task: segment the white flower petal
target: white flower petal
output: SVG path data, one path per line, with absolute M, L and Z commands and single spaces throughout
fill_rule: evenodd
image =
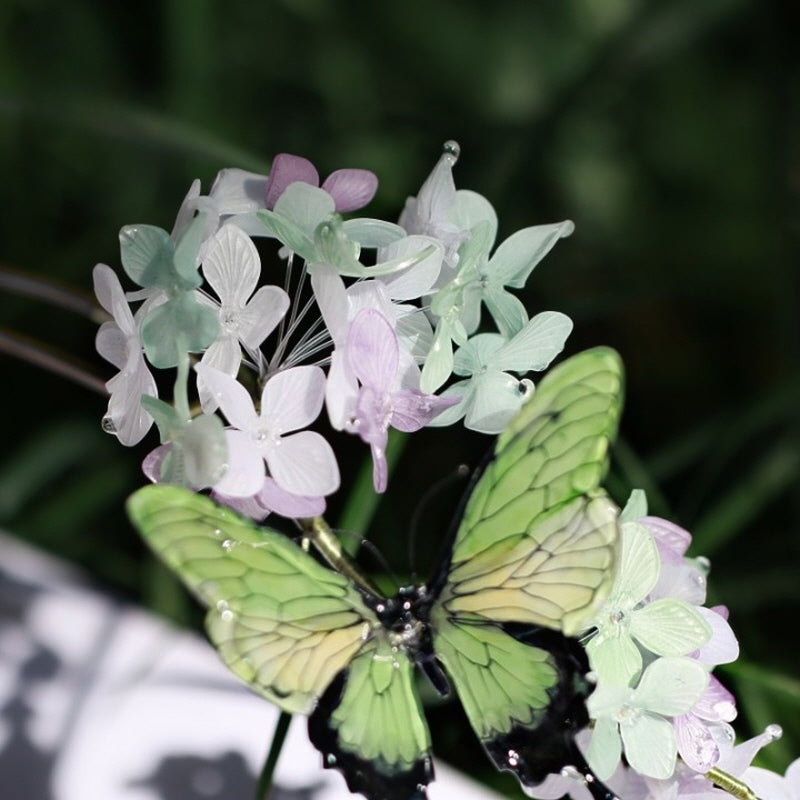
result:
M 280 435 L 306 427 L 316 419 L 322 407 L 325 389 L 325 374 L 318 366 L 304 365 L 280 371 L 271 377 L 264 386 L 261 402 L 260 425 L 268 427 Z M 284 486 L 287 490 L 302 494 L 315 494 L 315 492 L 303 492 Z
M 493 244 L 496 234 L 498 222 L 496 213 L 490 202 L 483 196 L 471 190 L 460 189 L 456 191 L 454 203 L 450 213 L 450 219 L 457 227 L 466 230 L 470 230 L 483 221 L 488 223 L 488 236 L 489 248 Z
M 355 413 L 358 394 L 358 384 L 344 352 L 339 349 L 332 352 L 325 390 L 325 399 L 328 415 L 332 426 L 337 430 L 343 430 L 347 422 Z
M 237 337 L 227 334 L 223 334 L 206 350 L 201 359 L 200 364 L 212 367 L 233 377 L 237 374 L 241 361 L 241 349 Z M 204 411 L 208 413 L 215 411 L 218 407 L 219 403 L 211 388 L 207 386 L 202 374 L 198 371 L 197 378 L 197 386 L 200 402 Z
M 215 200 L 220 215 L 245 214 L 265 207 L 265 193 L 268 176 L 246 171 L 238 168 L 227 168 L 219 171 L 209 192 L 209 196 Z
M 337 463 L 332 449 L 328 443 L 320 434 L 310 431 L 302 431 L 282 438 L 279 445 L 269 450 L 266 457 L 271 475 L 280 487 L 293 494 L 313 496 L 330 495 L 339 487 L 340 479 Z
M 124 368 L 127 362 L 128 354 L 128 338 L 114 321 L 107 321 L 102 324 L 98 330 L 95 339 L 95 348 L 102 357 L 120 370 Z
M 229 423 L 234 427 L 243 431 L 255 431 L 259 425 L 259 419 L 255 412 L 253 401 L 246 389 L 230 375 L 201 362 L 195 365 L 196 372 L 202 379 L 207 389 L 213 396 Z M 260 486 L 249 493 L 254 494 Z M 233 492 L 222 492 L 231 494 Z
M 733 631 L 727 620 L 718 613 L 711 609 L 701 607 L 696 609 L 711 628 L 711 636 L 708 642 L 700 648 L 695 657 L 701 664 L 714 665 L 730 663 L 736 660 L 739 656 L 739 644 Z
M 332 266 L 325 264 L 316 264 L 311 272 L 311 283 L 315 298 L 326 326 L 336 346 L 343 346 L 348 328 L 348 321 L 349 301 L 343 280 L 336 272 Z
M 276 286 L 265 286 L 259 288 L 244 308 L 237 314 L 237 332 L 240 340 L 251 351 L 256 350 L 275 328 L 286 313 L 290 304 L 289 298 L 284 290 Z
M 645 713 L 630 724 L 621 724 L 620 729 L 626 757 L 631 767 L 641 774 L 654 778 L 663 779 L 671 777 L 675 769 L 677 753 L 677 746 L 674 729 L 671 723 L 661 717 Z
M 444 320 L 440 320 L 434 335 L 433 343 L 421 371 L 420 390 L 426 393 L 434 393 L 452 374 L 453 359 L 452 340 L 450 334 L 451 330 Z
M 380 278 L 392 299 L 401 301 L 419 298 L 433 287 L 439 275 L 444 255 L 444 248 L 441 243 L 429 237 L 416 235 L 412 235 L 391 244 L 381 251 L 381 261 L 411 258 L 417 256 L 427 249 L 430 254 L 406 268 Z
M 224 225 L 213 237 L 206 252 L 202 268 L 203 274 L 220 299 L 222 306 L 242 308 L 255 289 L 261 272 L 261 265 L 257 249 L 249 236 L 235 225 Z
M 630 632 L 645 648 L 658 655 L 681 656 L 690 653 L 708 642 L 711 635 L 711 628 L 696 609 L 684 601 L 673 598 L 664 598 L 654 601 L 631 613 Z
M 263 456 L 248 433 L 230 429 L 225 431 L 225 437 L 228 449 L 228 455 L 227 468 L 221 479 L 214 485 L 214 489 L 222 494 L 234 497 L 251 497 L 259 491 L 263 484 L 266 472 Z

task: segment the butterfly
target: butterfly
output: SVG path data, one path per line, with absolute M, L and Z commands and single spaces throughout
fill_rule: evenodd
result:
M 612 585 L 618 550 L 618 509 L 600 487 L 622 406 L 622 365 L 616 352 L 600 347 L 571 357 L 549 371 L 528 401 L 499 436 L 492 453 L 465 498 L 460 519 L 446 538 L 443 556 L 430 581 L 384 597 L 333 545 L 319 547 L 336 569 L 322 563 L 285 534 L 255 524 L 187 489 L 167 485 L 147 486 L 129 497 L 128 514 L 149 545 L 208 608 L 206 632 L 231 670 L 285 712 L 307 714 L 310 740 L 323 753 L 323 765 L 341 770 L 351 791 L 363 793 L 370 800 L 421 800 L 433 775 L 430 738 L 413 675 L 418 666 L 441 695 L 455 690 L 473 728 L 495 766 L 515 773 L 523 785 L 533 786 L 568 765 L 598 800 L 609 800 L 615 796 L 595 778 L 573 740 L 589 720 L 585 702 L 592 689 L 586 656 L 577 638 Z M 330 533 L 318 519 L 307 528 L 322 539 Z

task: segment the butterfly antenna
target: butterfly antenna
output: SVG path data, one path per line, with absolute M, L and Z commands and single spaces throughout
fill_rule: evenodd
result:
M 361 547 L 367 550 L 374 559 L 390 578 L 398 591 L 402 585 L 396 573 L 393 571 L 381 550 L 372 542 L 362 537 L 361 542 Z
M 462 480 L 469 476 L 471 470 L 467 465 L 462 463 L 453 471 L 433 484 L 423 495 L 412 516 L 409 526 L 409 537 L 408 556 L 409 570 L 413 585 L 417 583 L 418 577 L 415 565 L 415 544 L 423 513 L 434 496 L 457 480 Z

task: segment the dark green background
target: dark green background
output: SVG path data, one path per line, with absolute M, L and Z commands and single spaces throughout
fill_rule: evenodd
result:
M 531 277 L 525 299 L 531 311 L 553 308 L 568 312 L 577 323 L 568 351 L 602 343 L 618 347 L 628 368 L 627 408 L 610 487 L 622 501 L 631 485 L 649 489 L 652 509 L 688 526 L 697 536 L 693 552 L 712 558 L 711 597 L 728 605 L 744 651 L 743 666 L 720 673 L 739 691 L 742 735 L 778 720 L 788 733 L 767 755 L 780 768 L 800 753 L 797 627 L 800 608 L 800 280 L 798 273 L 798 67 L 787 4 L 738 0 L 651 2 L 640 0 L 325 2 L 320 0 L 130 3 L 5 0 L 0 9 L 0 262 L 90 292 L 92 266 L 100 260 L 118 268 L 117 230 L 125 223 L 149 222 L 168 228 L 192 177 L 209 184 L 220 167 L 233 165 L 264 171 L 279 150 L 305 154 L 325 173 L 344 165 L 375 169 L 382 183 L 368 213 L 393 219 L 433 166 L 444 139 L 455 138 L 463 145 L 456 183 L 487 195 L 499 212 L 501 238 L 526 225 L 572 217 L 577 231 L 550 254 Z M 156 438 L 130 453 L 99 431 L 104 399 L 30 366 L 2 358 L 3 419 L 0 458 L 0 525 L 86 567 L 111 589 L 181 616 L 186 608 L 138 544 L 121 511 L 123 498 L 142 481 L 137 463 Z M 409 516 L 429 484 L 462 461 L 475 464 L 487 440 L 460 432 L 433 431 L 411 441 L 380 509 L 371 537 L 403 575 Z M 108 379 L 111 368 L 93 354 L 93 324 L 36 302 L 0 297 L 0 325 L 54 345 Z M 416 566 L 424 571 L 452 501 L 441 493 L 426 507 Z M 456 760 L 472 752 L 445 719 L 437 750 Z M 348 482 L 365 449 L 348 440 L 341 459 Z

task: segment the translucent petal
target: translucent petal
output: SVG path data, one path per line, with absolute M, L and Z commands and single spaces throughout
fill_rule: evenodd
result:
M 294 222 L 278 214 L 268 210 L 258 210 L 257 217 L 264 229 L 263 235 L 274 237 L 290 251 L 297 254 L 307 261 L 314 259 L 314 244 L 310 233 L 305 231 Z
M 181 292 L 161 305 L 153 308 L 143 317 L 141 324 L 141 336 L 146 355 L 151 364 L 158 368 L 175 367 L 186 352 L 202 352 L 216 339 L 219 329 L 217 314 L 212 308 L 197 301 L 192 292 Z
M 608 717 L 603 717 L 596 720 L 594 730 L 586 752 L 587 761 L 599 779 L 604 780 L 613 774 L 620 760 L 621 754 L 621 742 L 616 722 Z
M 398 314 L 396 321 L 396 332 L 401 347 L 411 354 L 415 361 L 420 362 L 429 351 L 433 340 L 433 331 L 429 321 L 424 312 L 412 306 L 394 306 L 395 310 Z M 405 313 L 405 309 L 409 309 L 409 313 Z
M 219 171 L 209 192 L 209 196 L 216 201 L 219 214 L 223 216 L 235 214 L 245 214 L 265 207 L 266 197 L 267 176 L 236 168 L 227 168 Z
M 674 725 L 678 752 L 686 764 L 692 769 L 702 773 L 706 772 L 718 761 L 720 753 L 719 747 L 706 724 L 691 713 L 674 718 Z
M 388 465 L 385 450 L 385 441 L 381 444 L 372 441 L 370 446 L 373 463 L 373 487 L 376 493 L 383 493 L 387 487 L 388 479 Z
M 493 282 L 515 288 L 522 288 L 533 269 L 550 250 L 560 238 L 570 235 L 574 229 L 574 224 L 568 220 L 560 223 L 528 227 L 516 232 L 499 245 L 489 262 L 487 271 Z
M 339 487 L 340 480 L 338 468 L 333 451 L 328 443 L 320 434 L 310 431 L 303 431 L 282 438 L 279 447 L 272 448 L 267 454 L 267 463 L 272 476 L 280 487 L 289 492 L 301 495 L 317 496 L 331 494 Z
M 202 280 L 198 272 L 199 262 L 199 250 L 206 237 L 207 213 L 198 213 L 181 233 L 175 245 L 172 261 L 174 273 L 177 277 L 176 287 L 184 291 L 200 287 Z
M 363 309 L 353 320 L 347 340 L 347 353 L 351 369 L 361 383 L 377 391 L 389 391 L 395 383 L 399 360 L 399 350 L 397 338 L 390 324 L 381 313 L 373 309 Z
M 708 685 L 704 693 L 692 709 L 692 713 L 702 719 L 712 722 L 731 722 L 736 718 L 737 714 L 734 695 L 726 689 L 714 675 L 710 675 Z
M 437 326 L 434 335 L 433 343 L 422 368 L 420 383 L 420 388 L 423 392 L 430 393 L 435 391 L 452 375 L 453 357 L 452 343 L 449 326 L 442 320 Z
M 192 419 L 184 426 L 181 439 L 185 472 L 190 486 L 200 489 L 214 485 L 227 468 L 228 451 L 224 429 L 221 421 L 218 417 L 208 414 L 200 414 Z
M 528 315 L 524 305 L 518 298 L 506 291 L 500 285 L 488 284 L 483 290 L 483 300 L 496 324 L 499 331 L 508 340 L 522 330 L 528 321 Z
M 676 657 L 662 657 L 651 663 L 644 672 L 635 692 L 635 702 L 640 708 L 659 714 L 673 716 L 686 713 L 692 708 L 705 691 L 708 681 L 708 672 L 700 665 L 691 659 Z
M 339 349 L 332 352 L 325 390 L 325 399 L 328 415 L 332 426 L 337 430 L 341 430 L 345 428 L 347 422 L 355 413 L 358 391 L 357 380 L 351 369 L 345 353 Z
M 444 248 L 440 243 L 428 237 L 414 235 L 397 241 L 382 249 L 381 254 L 382 260 L 407 259 L 418 255 L 426 249 L 430 251 L 429 255 L 417 261 L 408 267 L 380 278 L 391 298 L 400 301 L 418 298 L 430 291 L 439 276 L 444 255 Z
M 169 287 L 174 283 L 172 258 L 174 250 L 174 246 L 166 230 L 150 225 L 130 225 L 122 228 L 119 235 L 122 265 L 127 275 L 138 285 L 144 287 L 158 286 Z
M 255 411 L 252 399 L 246 389 L 232 376 L 201 362 L 195 366 L 196 372 L 202 379 L 209 392 L 213 395 L 217 403 L 230 424 L 237 429 L 244 431 L 255 431 L 259 425 L 259 419 Z M 259 484 L 250 494 L 254 494 L 260 487 Z
M 112 316 L 122 332 L 127 336 L 138 336 L 138 330 L 133 318 L 129 305 L 116 274 L 111 268 L 104 264 L 97 264 L 93 270 L 93 282 L 95 295 L 103 308 Z
M 275 204 L 275 213 L 294 223 L 307 236 L 312 237 L 319 224 L 330 217 L 335 211 L 334 201 L 328 193 L 315 186 L 300 182 L 289 185 Z
M 342 228 L 349 239 L 360 244 L 364 248 L 382 248 L 394 242 L 407 236 L 406 232 L 400 225 L 382 220 L 370 218 L 356 218 L 343 221 Z
M 632 612 L 630 619 L 630 632 L 645 648 L 658 655 L 681 656 L 692 652 L 707 642 L 711 635 L 711 628 L 695 608 L 682 600 L 671 598 L 664 598 L 654 601 Z
M 497 215 L 491 203 L 483 196 L 472 190 L 456 190 L 455 202 L 450 213 L 450 219 L 457 227 L 467 230 L 471 229 L 481 222 L 488 222 L 488 240 L 490 248 L 496 236 L 497 226 Z
M 658 580 L 659 570 L 659 560 L 658 551 L 652 536 L 642 525 L 635 523 L 625 523 L 622 527 L 622 542 L 619 569 L 612 593 L 614 597 L 624 597 L 627 605 L 631 608 L 646 597 Z
M 523 397 L 519 390 L 519 381 L 506 373 L 498 372 L 487 372 L 473 378 L 474 387 L 465 417 L 465 426 L 469 429 L 485 433 L 496 434 L 503 430 L 511 418 L 521 407 Z
M 573 328 L 572 320 L 563 313 L 552 311 L 546 311 L 538 314 L 524 325 L 522 329 L 499 349 L 492 361 L 492 365 L 495 369 L 522 373 L 532 370 L 540 371 L 545 369 L 556 355 L 562 351 L 566 340 Z
M 796 775 L 792 776 L 788 771 L 785 778 L 769 770 L 758 767 L 749 767 L 743 777 L 744 781 L 757 797 L 772 800 L 796 800 L 800 795 L 800 777 Z M 790 765 L 789 770 L 797 769 L 800 764 L 800 758 Z
M 281 371 L 271 376 L 263 388 L 259 426 L 264 426 L 281 435 L 285 433 L 306 427 L 316 419 L 322 407 L 325 389 L 325 375 L 321 368 L 310 365 L 304 365 Z M 287 490 L 302 494 L 322 494 L 325 492 L 303 491 L 286 485 Z
M 449 387 L 439 395 L 440 397 L 453 398 L 460 398 L 455 404 L 442 411 L 427 424 L 432 427 L 439 427 L 453 424 L 463 417 L 466 411 L 467 406 L 471 398 L 470 391 L 471 381 L 459 381 Z
M 449 407 L 457 402 L 456 398 L 427 395 L 411 391 L 396 392 L 392 397 L 392 411 L 390 425 L 400 431 L 413 432 L 418 430 L 424 426 L 442 410 Z
M 506 339 L 501 334 L 491 333 L 485 333 L 472 336 L 467 343 L 456 351 L 453 362 L 453 373 L 460 376 L 467 376 L 484 372 L 490 364 L 495 368 L 496 355 L 506 343 Z
M 203 274 L 219 298 L 223 306 L 243 307 L 255 289 L 261 272 L 260 259 L 257 250 L 250 237 L 237 227 L 229 224 L 223 226 L 211 240 L 203 265 Z
M 619 518 L 620 523 L 637 521 L 641 517 L 647 514 L 647 500 L 645 492 L 639 488 L 632 490 L 628 500 L 620 513 Z
M 198 178 L 192 181 L 189 189 L 184 197 L 175 220 L 170 236 L 174 242 L 188 226 L 191 222 L 198 207 L 198 201 L 200 194 L 201 182 Z
M 108 406 L 107 415 L 113 422 L 116 435 L 121 444 L 128 446 L 135 445 L 146 435 L 153 423 L 153 418 L 141 404 L 142 395 L 156 397 L 157 393 L 156 383 L 139 352 L 133 354 L 126 369 L 110 380 L 106 385 L 111 395 Z
M 711 609 L 700 607 L 696 609 L 711 629 L 711 635 L 707 643 L 701 647 L 695 656 L 700 663 L 716 666 L 716 665 L 730 663 L 738 659 L 739 655 L 739 645 L 731 626 L 723 616 Z
M 455 197 L 455 186 L 452 174 L 453 158 L 447 154 L 443 154 L 428 177 L 423 184 L 416 198 L 417 212 L 418 216 L 425 220 L 444 219 L 449 213 L 454 203 Z
M 121 371 L 127 362 L 128 338 L 120 329 L 116 322 L 108 321 L 102 324 L 98 330 L 95 339 L 95 346 L 99 354 Z
M 282 489 L 273 478 L 267 477 L 261 490 L 257 495 L 258 502 L 268 509 L 282 516 L 293 519 L 313 517 L 324 513 L 326 505 L 324 497 L 312 497 L 293 494 Z
M 597 673 L 601 681 L 605 681 L 620 685 L 626 686 L 640 673 L 642 666 L 642 655 L 630 637 L 622 630 L 615 626 L 609 634 L 603 628 L 592 638 L 586 643 L 586 649 L 592 669 Z
M 226 334 L 217 339 L 207 350 L 203 355 L 200 364 L 217 369 L 233 377 L 237 374 L 241 361 L 241 349 L 237 337 Z M 209 413 L 217 409 L 219 403 L 213 390 L 207 385 L 202 373 L 198 371 L 197 380 L 197 386 L 199 398 L 203 410 Z
M 251 497 L 259 491 L 263 484 L 266 472 L 264 460 L 260 450 L 256 447 L 250 434 L 242 431 L 229 429 L 224 432 L 228 451 L 227 462 L 227 468 L 223 475 L 214 485 L 214 489 L 220 493 L 234 497 Z
M 265 203 L 267 208 L 271 209 L 275 208 L 277 202 L 291 184 L 298 182 L 304 182 L 315 187 L 319 186 L 319 176 L 317 170 L 309 160 L 303 157 L 285 153 L 279 153 L 273 159 L 265 190 Z
M 736 777 L 741 777 L 761 749 L 777 739 L 773 726 L 768 726 L 765 731 L 741 743 L 728 752 L 723 753 L 718 763 L 720 768 Z
M 290 304 L 289 298 L 284 290 L 276 286 L 262 286 L 256 292 L 244 308 L 237 315 L 236 319 L 237 331 L 239 338 L 246 347 L 252 351 L 257 349 L 275 328 L 286 313 Z
M 340 347 L 344 345 L 344 341 L 348 328 L 348 316 L 349 306 L 348 295 L 343 280 L 330 265 L 317 264 L 311 272 L 311 283 L 315 298 L 324 321 L 336 346 Z
M 654 778 L 665 779 L 671 777 L 675 769 L 677 752 L 677 746 L 673 726 L 669 721 L 655 715 L 645 713 L 631 723 L 619 725 L 626 757 L 631 767 L 641 774 Z
M 347 168 L 334 171 L 324 181 L 321 188 L 328 192 L 334 198 L 336 211 L 340 213 L 347 213 L 364 207 L 373 199 L 378 187 L 378 178 L 373 172 L 363 169 Z

